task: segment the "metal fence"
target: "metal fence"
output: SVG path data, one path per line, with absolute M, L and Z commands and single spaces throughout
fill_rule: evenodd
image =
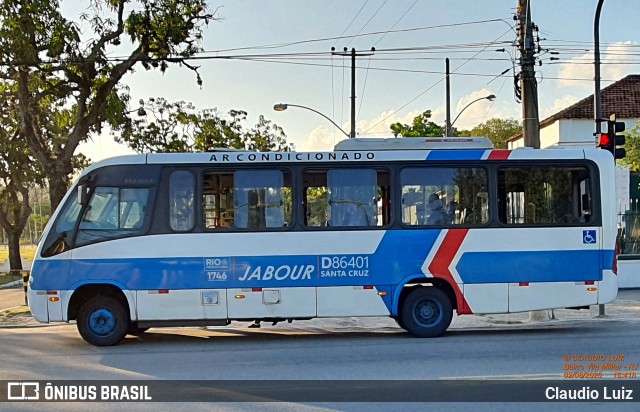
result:
M 618 241 L 619 253 L 625 255 L 640 255 L 640 198 L 628 200 L 620 200 L 618 203 Z

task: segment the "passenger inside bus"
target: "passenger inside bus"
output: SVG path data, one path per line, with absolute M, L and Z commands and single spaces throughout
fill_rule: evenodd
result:
M 369 226 L 368 217 L 366 209 L 361 205 L 355 201 L 345 203 L 345 214 L 344 214 L 341 226 Z
M 447 207 L 447 223 L 452 224 L 456 224 L 456 214 L 458 206 L 458 203 L 455 201 L 450 201 Z
M 429 225 L 440 225 L 445 223 L 445 212 L 440 196 L 436 193 L 432 193 L 428 199 L 427 212 L 428 214 L 426 223 Z

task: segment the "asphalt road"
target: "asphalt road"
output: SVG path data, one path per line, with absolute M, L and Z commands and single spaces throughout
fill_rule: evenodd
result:
M 565 354 L 624 354 L 628 361 L 640 363 L 640 320 L 590 320 L 504 328 L 451 330 L 444 337 L 436 339 L 415 339 L 395 326 L 371 327 L 324 321 L 299 322 L 299 326 L 267 326 L 260 329 L 235 328 L 199 329 L 193 328 L 171 329 L 152 329 L 142 338 L 129 336 L 117 347 L 98 348 L 88 345 L 79 336 L 74 325 L 66 325 L 30 328 L 0 328 L 0 370 L 5 378 L 16 379 L 380 379 L 431 379 L 481 377 L 486 378 L 562 378 Z
M 334 320 L 316 320 L 252 329 L 240 324 L 233 328 L 210 328 L 152 329 L 141 338 L 129 336 L 117 347 L 97 348 L 86 344 L 79 336 L 74 325 L 0 327 L 0 379 L 22 380 L 99 379 L 129 380 L 133 379 L 220 380 L 264 379 L 277 380 L 347 380 L 370 379 L 406 380 L 423 379 L 562 379 L 566 355 L 624 355 L 626 363 L 640 363 L 640 291 L 622 291 L 616 303 L 608 307 L 609 317 L 594 320 L 589 312 L 558 311 L 560 320 L 541 323 L 516 322 L 500 326 L 508 318 L 461 317 L 443 338 L 422 340 L 413 338 L 395 326 L 392 320 L 353 318 Z M 401 406 L 390 404 L 332 403 L 314 404 L 310 403 L 140 404 L 102 404 L 58 403 L 50 404 L 0 403 L 0 410 L 79 410 L 278 410 L 397 410 Z M 425 404 L 402 403 L 401 410 L 443 409 L 500 411 L 527 410 L 535 411 L 594 410 L 638 411 L 638 403 L 626 404 L 485 403 Z M 18 299 L 18 293 L 3 291 L 3 295 Z
M 441 338 L 424 340 L 412 338 L 393 326 L 369 326 L 356 319 L 347 319 L 340 322 L 316 321 L 257 329 L 238 328 L 196 329 L 153 329 L 142 338 L 128 337 L 119 346 L 104 348 L 92 347 L 82 341 L 73 325 L 0 329 L 0 375 L 5 379 L 37 380 L 60 379 L 118 379 L 235 380 L 252 379 L 317 380 L 398 379 L 561 379 L 564 372 L 564 356 L 594 354 L 625 355 L 625 363 L 640 363 L 640 320 L 632 319 L 621 320 L 613 319 L 556 322 L 543 325 L 519 325 L 515 327 L 454 329 Z M 217 404 L 216 409 L 269 410 L 307 409 L 312 410 L 359 410 L 355 404 Z M 481 404 L 483 410 L 539 410 L 541 404 L 505 404 Z M 567 404 L 543 404 L 546 410 L 567 410 Z M 615 410 L 638 410 L 637 404 L 615 405 Z M 462 403 L 455 409 L 479 410 L 477 405 Z M 405 410 L 425 410 L 417 404 L 402 404 Z M 389 405 L 377 404 L 368 409 L 391 410 Z M 17 409 L 34 410 L 38 407 L 19 404 Z M 161 404 L 160 409 L 175 409 L 176 404 Z M 610 410 L 612 405 L 589 405 Z M 93 409 L 102 410 L 103 405 L 91 404 Z M 146 410 L 150 405 L 138 405 L 134 407 Z M 63 404 L 48 404 L 56 409 Z

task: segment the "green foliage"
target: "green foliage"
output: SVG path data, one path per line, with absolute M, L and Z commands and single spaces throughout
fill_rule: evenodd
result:
M 401 136 L 402 137 L 441 137 L 444 133 L 444 128 L 429 120 L 431 117 L 431 110 L 427 110 L 414 118 L 411 125 L 403 124 L 398 122 L 390 125 L 390 128 L 395 137 Z
M 522 131 L 522 125 L 520 121 L 513 119 L 505 119 L 493 118 L 473 128 L 468 135 L 471 136 L 487 137 L 494 143 L 494 147 L 500 149 L 507 149 L 507 140 L 514 135 Z
M 12 269 L 21 269 L 20 244 L 20 237 L 26 226 L 31 212 L 29 186 L 43 183 L 44 175 L 41 168 L 31 155 L 24 138 L 20 131 L 18 116 L 12 109 L 14 108 L 3 101 L 0 112 L 0 225 L 7 235 L 9 247 L 9 261 Z M 0 84 L 0 92 L 5 92 L 9 90 L 7 84 Z
M 507 139 L 516 134 L 522 130 L 521 122 L 513 119 L 505 119 L 493 118 L 475 127 L 471 130 L 453 130 L 453 135 L 470 136 L 480 136 L 489 138 L 494 144 L 495 148 L 507 148 Z M 426 110 L 425 112 L 415 117 L 411 125 L 403 124 L 398 122 L 391 125 L 390 127 L 395 137 L 440 137 L 444 135 L 444 127 L 437 124 L 431 121 L 431 110 Z
M 55 207 L 66 192 L 70 174 L 82 159 L 73 158 L 78 145 L 100 131 L 106 123 L 115 129 L 129 121 L 129 90 L 119 83 L 139 63 L 146 69 L 158 68 L 164 72 L 170 64 L 186 67 L 194 72 L 198 85 L 202 82 L 197 68 L 183 60 L 199 51 L 203 27 L 216 18 L 207 8 L 206 0 L 91 0 L 77 22 L 61 15 L 59 0 L 0 0 L 0 58 L 5 64 L 0 67 L 0 81 L 4 87 L 3 100 L 19 121 L 20 131 L 33 157 L 48 174 L 51 203 Z M 132 44 L 120 48 L 123 39 Z M 125 56 L 116 59 L 110 56 Z
M 625 133 L 626 138 L 624 147 L 626 150 L 626 155 L 624 158 L 617 161 L 619 164 L 629 168 L 632 171 L 640 171 L 640 126 L 636 126 L 630 130 Z
M 193 104 L 186 102 L 169 102 L 162 98 L 140 101 L 140 107 L 131 121 L 123 125 L 114 135 L 115 140 L 124 143 L 137 152 L 182 152 L 205 151 L 217 148 L 229 148 L 260 151 L 289 151 L 294 147 L 286 142 L 286 136 L 282 128 L 261 116 L 254 128 L 246 129 L 243 125 L 248 114 L 244 111 L 231 109 L 228 117 L 221 116 L 216 109 L 197 110 Z

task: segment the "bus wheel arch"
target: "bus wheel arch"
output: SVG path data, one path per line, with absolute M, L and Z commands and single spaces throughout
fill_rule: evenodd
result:
M 398 316 L 399 316 L 403 303 L 407 297 L 415 288 L 422 287 L 434 287 L 442 290 L 449 298 L 452 304 L 454 310 L 458 311 L 459 307 L 458 299 L 455 290 L 446 280 L 439 278 L 429 278 L 419 277 L 421 278 L 416 278 L 409 281 L 404 284 L 399 294 L 396 307 Z
M 119 343 L 126 335 L 131 323 L 129 312 L 129 305 L 123 292 L 116 286 L 105 284 L 82 286 L 75 291 L 69 304 L 69 319 L 77 319 L 77 327 L 80 334 L 85 341 L 95 346 L 110 346 Z
M 426 278 L 422 277 L 409 280 L 402 288 L 398 297 L 397 306 L 397 316 L 394 317 L 398 325 L 416 337 L 437 337 L 444 333 L 453 319 L 453 311 L 458 309 L 458 301 L 454 288 L 443 278 Z M 430 321 L 425 320 L 436 313 L 440 314 Z
M 399 309 L 399 324 L 406 330 L 415 337 L 426 338 L 438 337 L 445 333 L 451 322 L 453 317 L 453 308 L 454 302 L 450 297 L 443 289 L 431 286 L 425 287 L 412 287 Z
M 117 286 L 109 283 L 90 284 L 84 284 L 75 289 L 69 301 L 67 312 L 67 320 L 76 320 L 80 307 L 88 300 L 100 296 L 112 297 L 121 303 L 125 308 L 128 314 L 131 314 L 131 310 L 130 301 L 123 290 Z

